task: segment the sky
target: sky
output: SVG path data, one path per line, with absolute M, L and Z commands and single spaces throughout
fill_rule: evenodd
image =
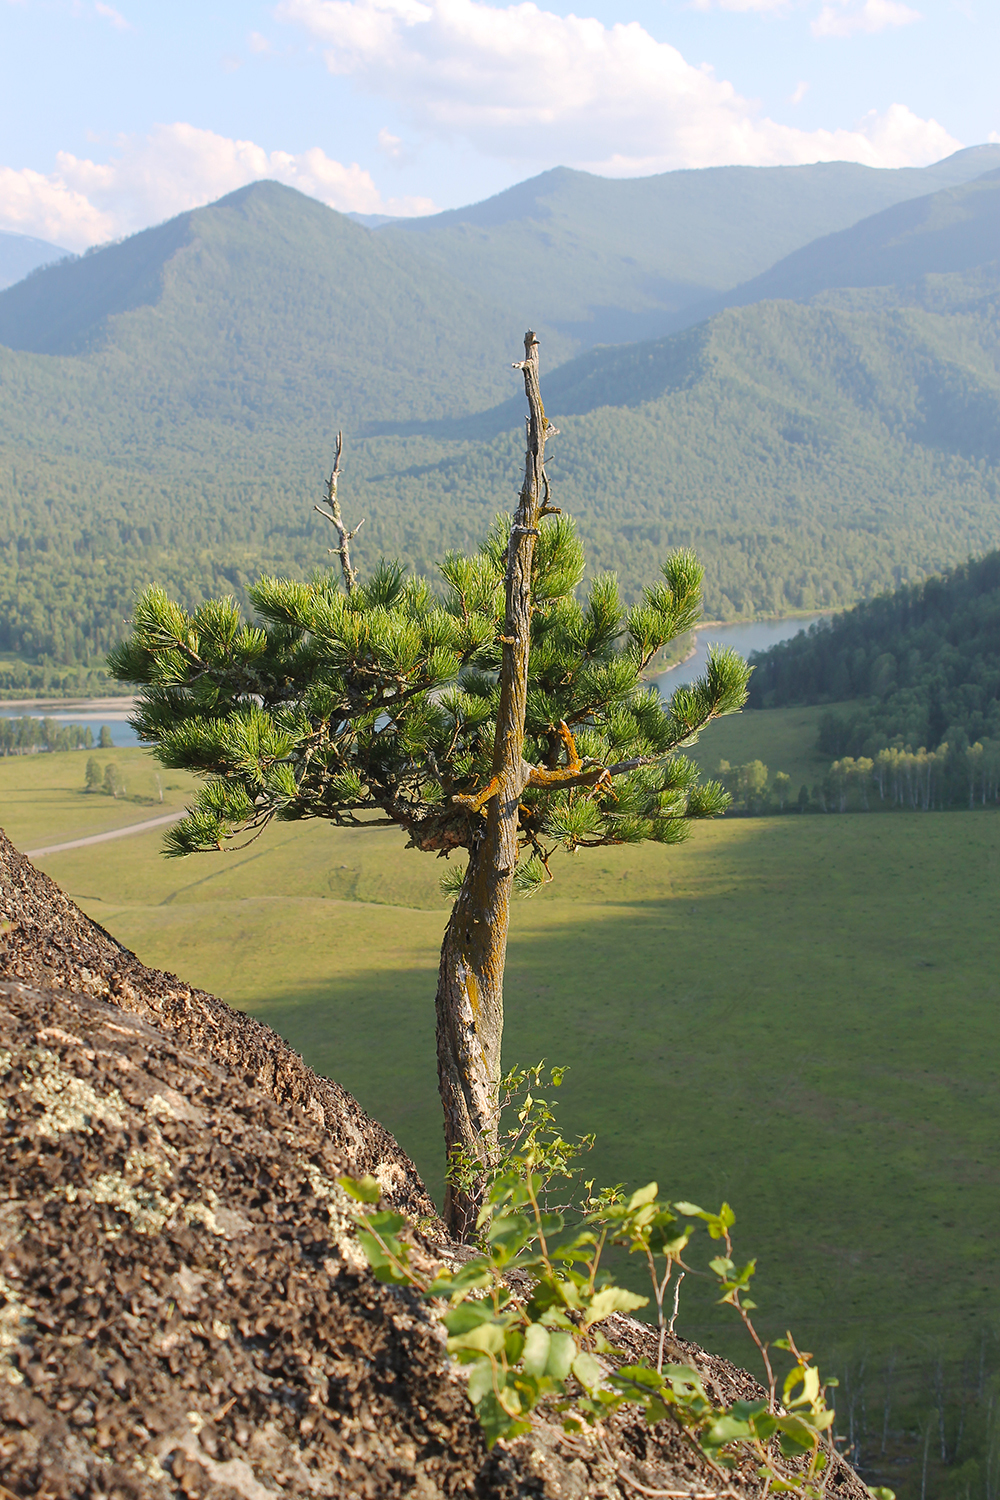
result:
M 555 0 L 269 0 L 0 0 L 0 226 L 77 251 L 123 236 L 263 177 L 277 178 L 345 212 L 412 216 L 474 202 L 559 164 L 618 178 L 732 163 L 765 166 L 839 159 L 886 167 L 926 165 L 964 146 L 1000 140 L 1000 93 L 994 77 L 1000 49 L 1000 7 L 995 0 L 586 0 L 574 5 Z

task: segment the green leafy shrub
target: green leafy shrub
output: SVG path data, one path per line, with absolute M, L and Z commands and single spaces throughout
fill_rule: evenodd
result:
M 594 1143 L 590 1135 L 569 1142 L 560 1134 L 550 1102 L 538 1092 L 543 1066 L 512 1073 L 500 1084 L 507 1102 L 521 1092 L 515 1123 L 505 1136 L 479 1214 L 479 1253 L 457 1267 L 440 1266 L 431 1277 L 414 1267 L 405 1217 L 379 1206 L 382 1190 L 374 1178 L 340 1180 L 355 1201 L 358 1238 L 378 1280 L 416 1289 L 431 1301 L 447 1330 L 449 1354 L 468 1372 L 468 1393 L 489 1445 L 529 1432 L 537 1415 L 557 1416 L 568 1433 L 597 1429 L 623 1406 L 639 1411 L 650 1425 L 668 1419 L 724 1480 L 726 1471 L 751 1455 L 771 1491 L 820 1499 L 834 1451 L 831 1431 L 834 1415 L 819 1371 L 790 1335 L 769 1345 L 760 1338 L 750 1316 L 755 1305 L 747 1294 L 757 1263 L 737 1261 L 731 1234 L 736 1217 L 727 1203 L 714 1213 L 692 1203 L 661 1200 L 655 1181 L 626 1196 L 619 1186 L 594 1193 L 593 1181 L 580 1183 L 579 1157 Z M 667 1333 L 672 1332 L 681 1280 L 691 1269 L 683 1255 L 700 1223 L 721 1249 L 708 1263 L 722 1302 L 732 1306 L 764 1360 L 766 1395 L 723 1408 L 713 1402 L 696 1367 L 664 1362 Z M 601 1327 L 611 1314 L 637 1312 L 653 1303 L 658 1337 L 656 1362 L 627 1363 Z M 604 1260 L 612 1244 L 642 1258 L 649 1269 L 651 1297 L 641 1296 L 616 1283 Z M 780 1383 L 771 1356 L 775 1349 L 791 1355 L 791 1367 Z M 474 1172 L 478 1162 L 454 1160 L 452 1172 Z M 669 1322 L 664 1305 L 672 1285 L 675 1308 Z M 527 1273 L 531 1289 L 523 1294 L 513 1288 Z M 558 1088 L 564 1070 L 552 1069 L 548 1081 Z M 558 1203 L 567 1193 L 579 1202 Z

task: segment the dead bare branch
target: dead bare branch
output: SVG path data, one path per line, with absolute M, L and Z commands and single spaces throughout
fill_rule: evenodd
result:
M 358 575 L 351 562 L 349 544 L 364 523 L 364 518 L 349 532 L 343 521 L 338 495 L 338 482 L 341 472 L 341 459 L 343 448 L 343 433 L 339 430 L 337 437 L 335 460 L 326 488 L 325 498 L 330 511 L 325 510 L 319 505 L 315 505 L 314 510 L 330 522 L 336 529 L 340 542 L 339 547 L 329 549 L 330 553 L 339 556 L 346 589 L 349 595 L 355 591 L 358 581 Z

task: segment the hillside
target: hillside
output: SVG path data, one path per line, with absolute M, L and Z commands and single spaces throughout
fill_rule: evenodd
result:
M 865 603 L 754 658 L 750 703 L 755 707 L 861 700 L 821 722 L 820 746 L 832 755 L 869 755 L 894 742 L 933 749 L 944 742 L 961 753 L 969 743 L 1000 741 L 1000 552 L 994 552 L 942 575 Z
M 767 168 L 729 167 L 676 171 L 641 179 L 607 179 L 560 167 L 479 203 L 426 218 L 394 221 L 377 230 L 379 240 L 413 245 L 461 284 L 516 311 L 525 326 L 550 328 L 582 347 L 660 336 L 708 314 L 706 300 L 758 274 L 794 250 L 898 202 L 962 183 L 1000 165 L 1000 146 L 972 147 L 926 169 L 879 170 L 845 162 Z
M 306 572 L 326 561 L 329 541 L 312 509 L 339 425 L 349 437 L 342 495 L 350 518 L 367 520 L 357 547 L 362 568 L 385 550 L 430 573 L 444 548 L 474 543 L 519 485 L 521 406 L 511 360 L 519 354 L 523 326 L 421 258 L 418 231 L 399 244 L 276 184 L 260 184 L 82 259 L 41 271 L 0 298 L 0 350 L 0 651 L 60 662 L 99 660 L 120 631 L 136 589 L 157 578 L 188 606 L 217 591 L 240 591 L 261 569 Z M 920 579 L 995 545 L 999 515 L 1000 273 L 990 264 L 905 285 L 827 291 L 810 306 L 774 301 L 732 310 L 666 339 L 566 356 L 568 343 L 543 332 L 545 401 L 561 428 L 549 470 L 561 503 L 578 517 L 592 568 L 617 567 L 630 596 L 655 573 L 660 552 L 679 543 L 695 545 L 707 566 L 706 611 L 723 618 L 847 605 L 904 581 Z M 21 668 L 0 663 L 0 689 L 17 694 Z M 968 191 L 976 202 L 992 201 L 990 180 Z
M 766 273 L 743 284 L 720 301 L 723 306 L 742 306 L 777 297 L 803 301 L 835 288 L 908 286 L 928 275 L 971 270 L 1000 259 L 1000 171 L 991 171 L 971 182 L 898 204 L 835 234 L 824 237 L 776 263 Z
M 843 295 L 835 308 L 774 302 L 728 313 L 663 341 L 582 355 L 546 378 L 546 404 L 561 428 L 549 468 L 559 502 L 578 518 L 594 567 L 616 567 L 631 585 L 653 577 L 657 556 L 670 545 L 692 545 L 706 564 L 706 610 L 720 618 L 837 606 L 936 571 L 993 545 L 1000 523 L 1000 484 L 995 470 L 1000 412 L 1000 286 L 992 273 L 974 284 L 942 278 L 909 305 L 881 307 Z M 457 426 L 470 440 L 430 470 L 407 475 L 408 493 L 428 512 L 440 492 L 485 497 L 482 515 L 504 498 L 504 480 L 515 473 L 518 405 L 513 403 Z M 392 504 L 389 483 L 378 485 L 382 515 Z
M 58 260 L 71 253 L 61 247 L 31 236 L 7 231 L 0 231 L 0 291 L 17 282 L 37 268 Z
M 21 365 L 37 399 L 69 379 L 76 386 L 71 399 L 88 406 L 89 455 L 122 457 L 148 405 L 156 405 L 157 447 L 183 449 L 198 438 L 191 424 L 218 423 L 235 430 L 225 458 L 238 452 L 244 436 L 296 422 L 424 419 L 449 413 L 459 390 L 465 410 L 475 410 L 502 388 L 496 376 L 520 322 L 477 294 L 465 294 L 408 246 L 380 240 L 344 216 L 289 188 L 265 181 L 78 259 L 57 265 L 0 294 L 0 344 L 12 350 L 55 356 L 106 356 L 105 362 L 25 362 Z M 131 411 L 114 427 L 121 390 L 102 391 L 126 367 Z

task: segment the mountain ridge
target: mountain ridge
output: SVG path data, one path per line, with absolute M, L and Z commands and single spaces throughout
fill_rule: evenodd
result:
M 734 289 L 711 310 L 741 306 L 776 297 L 805 301 L 825 291 L 915 283 L 924 276 L 968 271 L 1000 258 L 1000 170 L 993 170 L 969 182 L 897 204 L 838 232 L 818 239 L 775 264 L 762 275 Z
M 419 241 L 423 250 L 464 285 L 519 307 L 527 326 L 547 325 L 580 347 L 666 335 L 709 314 L 708 305 L 721 294 L 822 235 L 842 229 L 894 203 L 967 180 L 1000 165 L 1000 145 L 968 148 L 927 168 L 875 169 L 852 163 L 821 163 L 797 167 L 721 167 L 671 172 L 647 178 L 608 179 L 558 166 L 476 204 L 423 218 L 396 220 L 373 231 L 379 238 Z
M 11 231 L 0 231 L 0 291 L 18 282 L 38 268 L 70 255 L 69 251 L 63 247 L 32 236 Z
M 522 414 L 515 371 L 525 322 L 426 265 L 409 240 L 400 246 L 280 184 L 256 184 L 128 242 L 46 271 L 0 296 L 0 325 L 23 321 L 26 341 L 74 352 L 40 353 L 0 347 L 0 651 L 63 662 L 98 660 L 121 631 L 136 589 L 156 579 L 190 608 L 210 594 L 242 591 L 262 571 L 305 574 L 326 561 L 328 541 L 313 510 L 338 427 L 347 430 L 344 508 L 352 524 L 366 517 L 358 560 L 364 569 L 382 551 L 432 576 L 445 548 L 475 545 L 520 484 Z M 919 578 L 996 544 L 1000 518 L 1000 265 L 983 265 L 901 286 L 827 290 L 808 304 L 783 300 L 730 309 L 668 338 L 580 352 L 541 325 L 546 406 L 562 430 L 550 467 L 558 503 L 576 514 L 593 569 L 617 568 L 629 599 L 655 577 L 659 558 L 672 545 L 692 545 L 706 563 L 706 610 L 720 619 L 843 606 L 908 578 Z M 25 301 L 61 285 L 88 294 L 42 297 L 29 319 Z

